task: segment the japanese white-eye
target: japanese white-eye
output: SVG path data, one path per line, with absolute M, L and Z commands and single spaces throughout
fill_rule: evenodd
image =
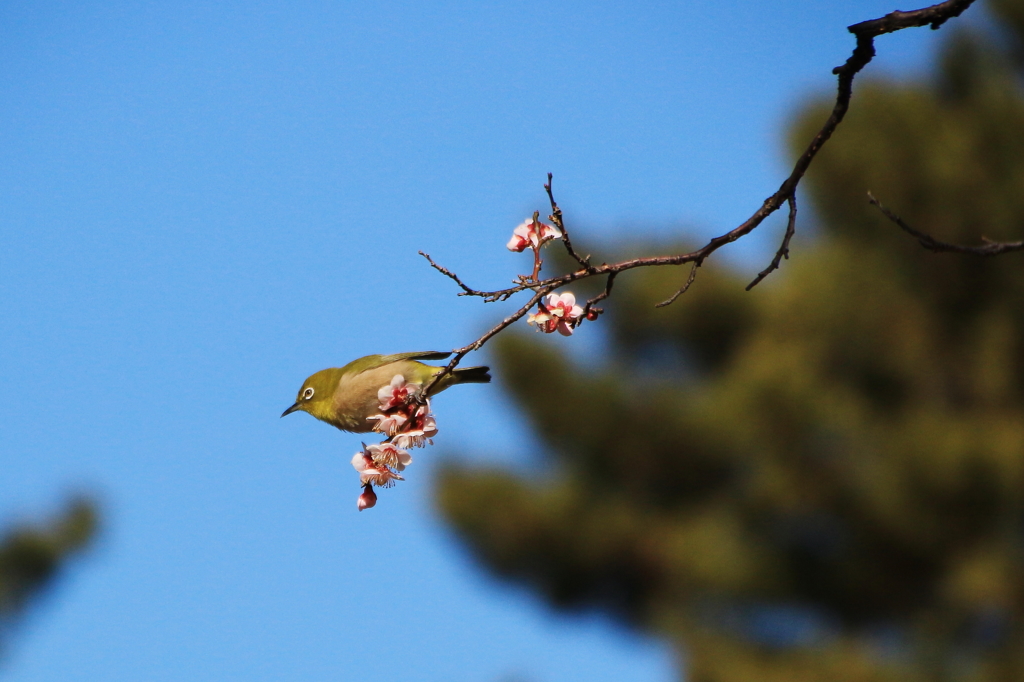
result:
M 406 382 L 425 385 L 444 368 L 425 364 L 418 360 L 440 360 L 449 357 L 451 352 L 430 351 L 382 355 L 369 355 L 353 361 L 339 368 L 330 368 L 319 371 L 307 378 L 298 392 L 295 403 L 282 413 L 282 417 L 296 411 L 303 411 L 346 432 L 371 432 L 374 422 L 367 419 L 381 412 L 377 391 L 389 384 L 396 375 L 402 375 Z M 431 397 L 453 385 L 464 383 L 488 383 L 491 379 L 488 366 L 457 368 L 432 386 L 427 397 Z

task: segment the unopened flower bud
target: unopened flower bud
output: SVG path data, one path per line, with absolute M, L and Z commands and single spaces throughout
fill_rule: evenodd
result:
M 364 486 L 363 491 L 359 496 L 357 500 L 357 508 L 360 512 L 366 509 L 371 508 L 377 503 L 377 497 L 371 485 L 368 484 Z

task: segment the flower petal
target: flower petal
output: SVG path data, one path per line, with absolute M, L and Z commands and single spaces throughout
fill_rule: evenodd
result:
M 556 296 L 559 305 L 569 308 L 575 305 L 576 301 L 574 294 L 570 292 L 565 292 L 561 294 Z
M 361 451 L 356 453 L 350 462 L 357 472 L 363 472 L 372 465 L 372 461 L 366 453 Z
M 404 450 L 398 450 L 399 456 L 399 460 L 395 467 L 398 471 L 402 471 L 412 463 L 413 459 L 410 453 Z

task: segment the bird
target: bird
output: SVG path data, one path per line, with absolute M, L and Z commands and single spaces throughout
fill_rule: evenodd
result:
M 444 368 L 425 364 L 419 360 L 441 360 L 450 356 L 452 352 L 436 351 L 425 351 L 382 355 L 367 355 L 340 367 L 324 369 L 308 377 L 299 389 L 295 403 L 282 413 L 281 418 L 297 411 L 302 411 L 343 431 L 358 433 L 371 432 L 373 425 L 369 418 L 381 412 L 377 391 L 389 384 L 396 375 L 402 375 L 407 382 L 425 385 Z M 432 386 L 427 397 L 431 397 L 453 385 L 465 383 L 489 383 L 491 379 L 488 366 L 477 366 L 455 369 Z

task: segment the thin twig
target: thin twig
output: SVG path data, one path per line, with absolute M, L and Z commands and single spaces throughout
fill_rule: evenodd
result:
M 423 251 L 418 251 L 419 255 L 423 256 L 433 268 L 454 281 L 463 289 L 463 292 L 457 295 L 463 295 L 484 296 L 486 292 L 478 291 L 463 283 L 457 275 L 434 261 L 431 256 Z
M 548 181 L 544 186 L 550 202 L 552 212 L 549 217 L 557 228 L 561 231 L 562 236 L 562 240 L 570 256 L 583 268 L 589 270 L 590 268 L 590 256 L 582 257 L 575 251 L 571 243 L 568 232 L 564 224 L 562 211 L 555 201 L 552 191 L 552 183 L 553 175 L 549 172 L 547 175 Z
M 535 282 L 539 281 L 539 276 L 542 266 L 542 260 L 540 254 L 542 243 L 539 243 L 531 246 L 534 257 L 534 263 L 532 275 L 527 280 L 523 280 L 524 282 L 529 281 Z M 542 234 L 539 227 L 536 227 L 540 224 L 539 217 L 539 211 L 535 211 L 533 214 L 533 224 L 540 234 Z
M 744 290 L 749 291 L 766 277 L 773 271 L 779 268 L 782 258 L 789 259 L 789 244 L 795 233 L 795 227 L 797 212 L 795 195 L 789 198 L 789 214 L 786 232 L 780 246 L 773 259 L 767 268 L 759 273 L 755 279 Z
M 597 315 L 603 313 L 603 309 L 599 308 L 594 308 L 595 304 L 609 297 L 613 287 L 617 272 L 613 272 L 608 275 L 606 283 L 605 289 L 600 293 L 588 300 L 583 309 L 583 314 L 575 320 L 574 327 L 582 323 L 583 320 L 595 319 Z M 593 312 L 594 318 L 590 317 Z
M 422 251 L 418 251 L 419 255 L 423 256 L 433 268 L 454 281 L 464 290 L 458 296 L 476 296 L 484 298 L 485 302 L 501 301 L 505 300 L 515 293 L 530 288 L 527 284 L 496 292 L 492 292 L 480 291 L 473 289 L 467 285 L 454 273 L 437 263 L 426 253 Z
M 695 279 L 697 269 L 700 264 L 698 261 L 694 261 L 687 279 L 684 285 L 669 298 L 655 305 L 655 307 L 659 308 L 667 306 L 674 302 L 677 298 L 686 292 Z
M 934 252 L 950 252 L 980 256 L 996 256 L 1004 253 L 1024 250 L 1024 241 L 1010 242 L 997 242 L 981 237 L 986 243 L 981 246 L 964 246 L 941 241 L 912 227 L 878 201 L 871 192 L 868 192 L 869 203 L 873 204 L 889 219 L 910 235 L 914 236 L 923 247 Z

